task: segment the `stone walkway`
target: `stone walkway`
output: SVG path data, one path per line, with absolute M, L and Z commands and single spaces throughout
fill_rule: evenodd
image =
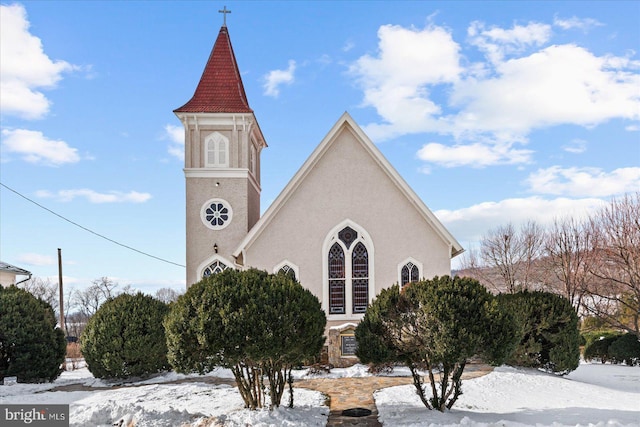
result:
M 373 376 L 371 377 L 352 377 L 331 379 L 325 378 L 298 380 L 294 382 L 294 386 L 320 391 L 329 397 L 330 412 L 327 427 L 350 426 L 375 427 L 382 426 L 378 419 L 378 412 L 372 395 L 376 390 L 394 386 L 412 384 L 412 377 Z M 492 368 L 488 365 L 478 364 L 471 364 L 466 367 L 462 378 L 467 379 L 479 377 L 491 372 Z M 363 417 L 348 417 L 342 415 L 343 410 L 352 408 L 363 408 L 371 410 L 371 415 Z

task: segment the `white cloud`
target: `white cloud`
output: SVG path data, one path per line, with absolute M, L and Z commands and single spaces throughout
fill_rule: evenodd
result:
M 122 203 L 126 202 L 131 203 L 144 203 L 153 197 L 148 193 L 143 193 L 132 191 L 125 193 L 117 191 L 111 191 L 107 193 L 101 193 L 88 189 L 73 189 L 71 190 L 59 190 L 58 192 L 54 193 L 44 190 L 37 191 L 36 195 L 41 198 L 51 198 L 61 202 L 69 202 L 79 197 L 84 198 L 91 203 L 101 204 L 102 203 Z
M 168 152 L 173 156 L 181 160 L 184 160 L 184 147 L 185 143 L 184 138 L 184 127 L 169 124 L 164 127 L 165 134 L 171 142 L 171 144 L 168 148 Z
M 18 255 L 17 260 L 19 263 L 28 265 L 39 266 L 44 266 L 55 265 L 57 260 L 52 256 L 33 253 L 26 253 Z
M 389 25 L 381 26 L 378 32 L 378 52 L 374 55 L 364 55 L 351 64 L 350 70 L 363 90 L 363 105 L 375 108 L 381 120 L 364 126 L 365 131 L 375 142 L 408 134 L 433 132 L 453 137 L 455 145 L 450 148 L 428 143 L 418 155 L 428 159 L 440 158 L 440 163 L 453 165 L 448 159 L 456 152 L 482 151 L 486 165 L 530 161 L 531 152 L 524 150 L 504 150 L 516 143 L 527 143 L 530 133 L 535 130 L 566 124 L 593 127 L 613 119 L 640 120 L 640 73 L 640 61 L 634 60 L 632 51 L 628 56 L 597 55 L 582 47 L 570 44 L 545 46 L 552 41 L 551 26 L 539 23 L 516 25 L 508 29 L 489 27 L 475 21 L 470 27 L 467 41 L 485 51 L 490 60 L 470 63 L 460 55 L 461 47 L 446 28 L 433 26 L 420 30 Z
M 450 147 L 439 143 L 430 143 L 423 146 L 417 153 L 418 158 L 424 161 L 439 164 L 446 167 L 468 166 L 477 167 L 482 167 L 499 164 L 507 164 L 530 163 L 532 151 L 523 149 L 515 149 L 509 144 L 487 144 L 477 143 L 465 145 L 463 144 L 455 145 Z
M 50 102 L 40 90 L 54 87 L 61 78 L 63 73 L 76 69 L 73 65 L 61 60 L 53 61 L 44 53 L 41 40 L 30 33 L 26 12 L 23 6 L 18 4 L 0 5 L 0 91 L 2 95 L 0 99 L 0 107 L 4 114 L 13 114 L 28 119 L 34 119 L 41 118 L 49 112 Z
M 570 143 L 566 144 L 562 147 L 564 151 L 575 154 L 579 154 L 585 152 L 587 149 L 587 141 L 580 139 L 573 139 Z
M 296 62 L 293 60 L 289 60 L 287 70 L 272 70 L 265 76 L 264 91 L 265 95 L 274 97 L 278 97 L 280 92 L 280 86 L 285 84 L 289 85 L 293 83 L 295 78 L 294 75 L 296 68 Z
M 490 230 L 510 222 L 517 226 L 531 220 L 538 222 L 542 225 L 548 225 L 557 217 L 572 216 L 576 218 L 584 218 L 607 204 L 604 200 L 596 198 L 571 199 L 567 198 L 546 199 L 535 196 L 528 198 L 515 198 L 494 202 L 484 202 L 465 208 L 454 210 L 440 210 L 433 212 L 454 236 L 463 244 L 480 241 L 481 237 Z
M 595 27 L 605 25 L 592 18 L 579 18 L 575 16 L 565 19 L 561 19 L 556 16 L 554 19 L 554 25 L 561 28 L 565 30 L 577 28 L 582 30 L 586 32 L 587 31 Z
M 518 136 L 527 135 L 532 129 L 564 124 L 573 124 L 588 127 L 616 118 L 636 120 L 640 119 L 640 95 L 636 89 L 640 84 L 640 75 L 629 72 L 638 65 L 626 58 L 614 57 L 598 57 L 581 47 L 570 45 L 558 45 L 545 48 L 529 56 L 509 60 L 496 67 L 496 77 L 481 80 L 467 79 L 456 86 L 451 98 L 452 104 L 462 109 L 453 119 L 453 131 L 472 135 L 479 132 L 501 133 Z
M 435 129 L 439 124 L 433 119 L 441 113 L 441 108 L 430 99 L 429 86 L 457 81 L 462 70 L 460 66 L 460 47 L 452 38 L 451 33 L 440 27 L 431 26 L 421 30 L 404 28 L 399 26 L 385 25 L 378 29 L 378 56 L 364 55 L 351 65 L 350 72 L 356 77 L 364 92 L 364 104 L 375 108 L 386 124 L 366 126 L 365 131 L 375 140 L 388 138 L 404 133 L 422 132 Z
M 561 195 L 576 197 L 607 197 L 640 190 L 640 167 L 619 168 L 608 173 L 599 168 L 580 168 L 576 167 L 564 168 L 553 166 L 545 169 L 540 169 L 528 177 L 526 182 L 530 187 L 531 192 L 540 194 Z
M 477 47 L 486 54 L 488 59 L 495 64 L 502 62 L 505 56 L 521 52 L 530 47 L 543 45 L 548 41 L 551 35 L 551 28 L 549 25 L 532 22 L 525 26 L 519 25 L 515 25 L 510 29 L 505 29 L 494 26 L 489 29 L 485 29 L 485 24 L 478 21 L 473 21 L 467 31 L 471 44 Z
M 640 126 L 636 125 L 629 125 L 625 127 L 625 130 L 631 132 L 635 132 L 640 131 Z
M 22 157 L 22 159 L 28 162 L 38 164 L 45 164 L 51 166 L 58 166 L 67 163 L 77 163 L 80 159 L 76 149 L 71 147 L 65 142 L 61 140 L 52 140 L 45 137 L 41 132 L 22 129 L 17 129 L 13 130 L 3 129 L 2 132 L 3 137 L 2 142 L 3 149 L 8 153 L 15 153 Z

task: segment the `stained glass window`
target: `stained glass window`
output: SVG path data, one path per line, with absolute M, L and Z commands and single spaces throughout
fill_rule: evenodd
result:
M 354 248 L 352 254 L 352 273 L 353 313 L 365 313 L 368 303 L 369 265 L 368 252 L 365 246 L 362 242 L 358 242 Z
M 402 267 L 401 274 L 401 286 L 403 287 L 410 283 L 415 282 L 419 280 L 419 270 L 417 266 L 411 262 L 409 262 Z
M 329 252 L 328 257 L 329 283 L 329 310 L 330 314 L 345 314 L 345 257 L 343 249 L 338 243 L 334 243 Z
M 358 236 L 357 232 L 350 227 L 346 227 L 340 231 L 338 235 L 339 238 L 346 246 L 348 250 L 355 239 L 356 240 Z
M 216 260 L 204 270 L 203 274 L 203 278 L 209 277 L 209 276 L 213 274 L 217 274 L 223 271 L 228 268 L 228 266 L 220 261 Z
M 287 275 L 293 279 L 295 280 L 296 279 L 296 275 L 294 269 L 288 265 L 285 264 L 285 265 L 280 268 L 278 272 L 279 273 Z

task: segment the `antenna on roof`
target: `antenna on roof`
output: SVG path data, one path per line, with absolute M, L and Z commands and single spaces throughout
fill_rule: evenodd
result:
M 218 12 L 223 14 L 223 27 L 226 27 L 226 15 L 230 13 L 231 13 L 231 11 L 226 9 L 226 4 L 223 8 L 223 10 L 219 10 Z

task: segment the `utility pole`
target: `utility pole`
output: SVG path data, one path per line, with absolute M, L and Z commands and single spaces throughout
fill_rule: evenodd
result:
M 62 264 L 61 249 L 58 247 L 58 258 L 59 280 L 59 322 L 61 330 L 66 334 L 65 330 L 64 319 L 64 311 L 63 288 Z

